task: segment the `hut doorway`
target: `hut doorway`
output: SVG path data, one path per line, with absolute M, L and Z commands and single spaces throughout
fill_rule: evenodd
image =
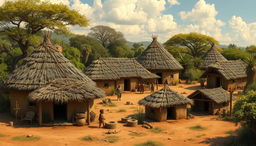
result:
M 194 106 L 192 108 L 193 111 L 205 114 L 206 112 L 208 114 L 210 111 L 210 103 L 211 102 L 207 101 L 194 100 Z
M 158 78 L 157 82 L 158 80 L 158 84 L 163 84 L 162 77 L 162 73 L 156 73 L 156 75 L 157 75 L 161 78 Z
M 54 104 L 54 121 L 67 121 L 67 104 Z
M 124 91 L 130 91 L 131 90 L 130 87 L 131 89 L 130 84 L 130 80 L 128 79 L 124 79 Z
M 170 107 L 168 108 L 167 109 L 167 120 L 171 120 L 176 119 L 176 111 L 175 107 Z
M 222 78 L 218 77 L 216 79 L 216 87 L 220 87 L 221 85 L 221 79 Z

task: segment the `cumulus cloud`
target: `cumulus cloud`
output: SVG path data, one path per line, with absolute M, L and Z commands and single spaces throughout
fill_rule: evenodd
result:
M 64 4 L 69 6 L 70 4 L 70 0 L 43 0 L 41 1 L 45 1 L 56 4 Z M 0 1 L 1 1 L 2 0 L 0 0 Z
M 169 3 L 172 5 L 180 5 L 180 2 L 177 0 L 169 0 Z
M 2 6 L 5 1 L 4 0 L 0 0 L 0 6 Z

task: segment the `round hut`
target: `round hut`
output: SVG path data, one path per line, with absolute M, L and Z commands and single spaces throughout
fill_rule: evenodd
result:
M 74 118 L 77 113 L 87 113 L 87 119 L 90 119 L 90 109 L 93 105 L 93 100 L 95 99 L 104 97 L 104 91 L 100 89 L 95 87 L 93 84 L 77 80 L 78 79 L 64 78 L 59 78 L 40 88 L 35 90 L 29 94 L 29 99 L 37 103 L 38 109 L 38 119 L 40 125 L 44 121 L 74 121 Z M 88 123 L 91 120 L 87 120 Z
M 148 96 L 147 96 L 141 100 L 139 102 L 140 105 L 144 105 L 145 107 L 146 116 L 151 119 L 158 121 L 163 121 L 171 119 L 180 119 L 187 118 L 187 111 L 188 105 L 192 105 L 192 100 L 189 99 L 171 89 L 166 85 L 161 90 L 157 91 L 152 94 Z
M 181 64 L 157 41 L 157 37 L 153 37 L 153 41 L 151 43 L 147 48 L 137 59 L 137 61 L 141 64 L 147 69 L 153 73 L 154 73 L 161 77 L 161 78 L 158 79 L 158 83 L 161 84 L 166 83 L 170 84 L 171 83 L 177 83 L 179 80 L 179 72 L 184 69 L 183 68 Z
M 35 102 L 31 102 L 28 98 L 28 94 L 34 90 L 46 85 L 47 84 L 52 81 L 59 78 L 67 78 L 76 79 L 89 84 L 96 84 L 81 71 L 74 66 L 67 58 L 65 58 L 58 48 L 53 45 L 50 41 L 50 35 L 49 33 L 45 35 L 43 43 L 37 48 L 27 57 L 26 57 L 21 65 L 17 68 L 8 76 L 3 80 L 4 88 L 8 90 L 9 94 L 10 102 L 10 110 L 12 114 L 19 117 L 23 116 L 26 111 L 31 110 L 36 110 L 36 106 Z
M 203 57 L 203 63 L 200 67 L 200 69 L 204 70 L 208 68 L 208 66 L 217 62 L 217 61 L 221 62 L 223 61 L 227 61 L 227 60 L 215 47 L 214 49 L 214 45 L 212 45 L 211 49 L 206 52 L 206 53 Z

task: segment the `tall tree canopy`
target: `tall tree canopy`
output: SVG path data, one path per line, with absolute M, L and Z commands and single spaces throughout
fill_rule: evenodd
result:
M 236 60 L 241 59 L 243 60 L 247 58 L 249 54 L 243 50 L 238 48 L 225 48 L 227 49 L 223 49 L 222 54 L 226 59 L 231 60 Z
M 208 49 L 210 49 L 212 44 L 219 44 L 218 41 L 213 38 L 209 36 L 197 33 L 189 33 L 187 34 L 179 34 L 175 35 L 165 42 L 164 44 L 167 48 L 172 49 L 170 46 L 174 47 L 179 47 L 184 48 L 184 52 L 182 53 L 185 53 L 194 57 L 199 57 L 203 56 Z
M 6 1 L 0 8 L 0 31 L 6 35 L 12 41 L 16 42 L 21 50 L 22 54 L 14 58 L 16 64 L 20 59 L 27 57 L 29 47 L 33 45 L 35 38 L 37 38 L 40 31 L 44 29 L 48 29 L 53 31 L 57 33 L 70 33 L 66 25 L 78 25 L 84 27 L 88 25 L 88 21 L 85 17 L 74 10 L 71 10 L 68 6 L 61 4 L 52 4 L 47 2 L 43 2 L 40 0 L 18 0 L 14 1 Z

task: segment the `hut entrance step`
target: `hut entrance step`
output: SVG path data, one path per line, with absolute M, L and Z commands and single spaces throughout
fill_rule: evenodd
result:
M 124 79 L 124 91 L 130 91 L 131 89 L 131 85 L 130 87 L 131 83 L 129 79 Z
M 67 121 L 67 104 L 54 104 L 54 121 Z
M 170 107 L 168 108 L 167 109 L 167 120 L 172 120 L 176 119 L 176 111 L 175 107 Z
M 162 77 L 162 73 L 155 73 L 161 78 L 158 78 L 158 84 L 163 84 Z

